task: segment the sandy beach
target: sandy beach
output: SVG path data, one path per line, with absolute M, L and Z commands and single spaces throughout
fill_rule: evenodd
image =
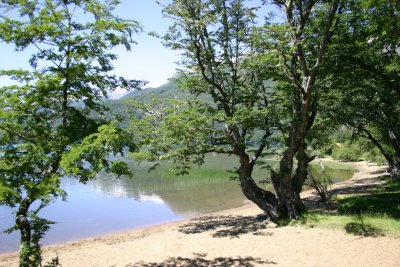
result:
M 306 228 L 299 226 L 276 227 L 272 224 L 267 224 L 260 209 L 251 203 L 247 201 L 242 207 L 217 213 L 209 214 L 177 222 L 160 225 L 50 246 L 43 248 L 44 256 L 47 261 L 58 255 L 62 267 L 108 266 L 106 267 L 151 266 L 365 266 L 400 266 L 400 238 L 382 237 L 361 237 L 348 234 L 343 230 L 330 230 L 318 228 Z M 333 190 L 362 188 L 364 190 L 370 186 L 382 182 L 377 177 L 384 173 L 386 167 L 380 167 L 364 162 L 357 162 L 356 166 L 358 171 L 350 180 L 334 185 Z M 0 267 L 18 266 L 18 253 L 0 254 Z M 314 199 L 313 191 L 307 191 L 302 193 L 303 198 Z

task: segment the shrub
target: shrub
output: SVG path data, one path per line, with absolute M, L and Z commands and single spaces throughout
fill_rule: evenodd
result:
M 346 161 L 357 161 L 361 160 L 363 152 L 360 146 L 357 142 L 353 142 L 353 143 L 338 144 L 333 150 L 332 156 L 334 159 Z
M 307 179 L 305 182 L 306 185 L 316 190 L 321 199 L 321 201 L 327 201 L 329 197 L 328 194 L 328 189 L 330 189 L 333 183 L 332 180 L 332 172 L 328 170 L 327 171 L 322 167 L 319 172 L 320 173 L 311 170 L 310 168 L 309 170 Z

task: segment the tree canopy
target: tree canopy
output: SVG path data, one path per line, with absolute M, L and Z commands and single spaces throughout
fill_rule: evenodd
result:
M 343 16 L 343 23 L 339 29 L 340 33 L 335 40 L 335 45 L 330 53 L 326 73 L 330 73 L 325 81 L 330 84 L 332 90 L 324 98 L 322 102 L 327 115 L 335 121 L 353 128 L 357 136 L 365 137 L 380 149 L 391 169 L 391 174 L 393 179 L 400 175 L 400 119 L 398 115 L 400 110 L 399 77 L 399 62 L 400 21 L 399 17 L 400 5 L 394 2 L 380 1 L 376 2 L 368 1 L 350 1 L 350 11 Z
M 103 169 L 121 174 L 129 173 L 126 164 L 120 161 L 108 163 L 109 153 L 121 153 L 125 146 L 133 148 L 131 138 L 127 138 L 126 134 L 114 124 L 109 124 L 101 115 L 104 110 L 101 101 L 111 91 L 118 87 L 135 88 L 141 85 L 140 81 L 130 80 L 110 74 L 116 55 L 110 52 L 113 47 L 121 45 L 129 50 L 133 42 L 132 35 L 141 29 L 136 21 L 123 20 L 112 14 L 119 1 L 2 1 L 0 21 L 0 39 L 4 42 L 14 45 L 18 52 L 32 46 L 37 51 L 28 59 L 31 67 L 29 70 L 1 70 L 0 74 L 11 78 L 16 83 L 0 88 L 0 160 L 1 172 L 0 189 L 1 194 L 0 203 L 15 209 L 15 229 L 21 232 L 21 241 L 20 266 L 40 266 L 41 260 L 39 241 L 51 222 L 38 217 L 37 213 L 57 196 L 65 197 L 65 193 L 60 186 L 60 177 L 64 175 L 76 176 L 83 181 L 93 178 L 96 172 Z M 37 203 L 34 210 L 30 211 L 33 203 Z M 94 110 L 99 115 L 93 116 Z
M 109 92 L 120 87 L 131 89 L 140 87 L 141 82 L 111 74 L 116 55 L 111 52 L 114 47 L 122 46 L 129 50 L 134 43 L 132 36 L 142 29 L 137 21 L 118 18 L 113 12 L 119 0 L 5 0 L 0 5 L 0 40 L 14 46 L 18 52 L 33 47 L 36 52 L 28 59 L 31 69 L 0 70 L 0 75 L 10 77 L 15 83 L 0 88 L 0 204 L 9 206 L 15 210 L 15 228 L 21 232 L 21 266 L 38 266 L 42 263 L 39 242 L 52 222 L 38 217 L 38 212 L 57 197 L 66 197 L 59 183 L 62 176 L 72 176 L 84 182 L 94 178 L 101 169 L 121 175 L 131 175 L 128 166 L 121 160 L 110 161 L 110 155 L 119 156 L 128 148 L 138 160 L 156 161 L 167 160 L 174 163 L 179 174 L 187 174 L 192 164 L 202 164 L 207 152 L 234 154 L 238 159 L 237 176 L 244 195 L 264 211 L 272 221 L 283 218 L 298 219 L 304 210 L 300 192 L 308 174 L 308 164 L 313 158 L 308 148 L 313 139 L 318 138 L 328 122 L 353 128 L 356 135 L 366 138 L 379 148 L 389 164 L 393 178 L 400 176 L 400 81 L 399 76 L 400 4 L 396 1 L 348 0 L 278 0 L 256 2 L 260 5 L 272 5 L 280 17 L 277 21 L 269 14 L 261 21 L 258 15 L 260 8 L 245 0 L 172 0 L 163 7 L 163 14 L 174 22 L 162 39 L 166 47 L 182 51 L 181 70 L 173 82 L 185 92 L 166 100 L 144 98 L 142 102 L 131 102 L 131 111 L 134 115 L 129 128 L 117 122 L 106 111 L 103 101 Z M 279 167 L 271 171 L 271 181 L 275 191 L 271 192 L 255 182 L 252 176 L 253 169 L 263 156 L 274 153 L 280 157 Z M 119 115 L 125 116 L 128 110 L 124 108 Z
M 181 86 L 187 89 L 194 96 L 207 95 L 212 98 L 214 104 L 196 110 L 194 101 L 185 106 L 190 110 L 177 117 L 177 113 L 170 111 L 163 114 L 163 124 L 148 124 L 156 127 L 160 125 L 162 133 L 169 133 L 168 139 L 157 139 L 158 134 L 154 134 L 143 140 L 157 140 L 144 142 L 148 152 L 171 155 L 168 151 L 181 151 L 173 154 L 177 158 L 183 158 L 186 163 L 190 163 L 191 156 L 196 155 L 195 163 L 202 163 L 198 156 L 210 151 L 231 153 L 239 157 L 240 166 L 237 170 L 243 193 L 263 210 L 274 220 L 284 217 L 298 218 L 303 208 L 299 194 L 307 174 L 307 166 L 309 159 L 305 153 L 305 139 L 315 117 L 318 91 L 314 89 L 325 52 L 334 34 L 335 27 L 339 22 L 338 15 L 343 7 L 341 0 L 328 3 L 320 1 L 274 1 L 276 8 L 281 10 L 285 16 L 285 22 L 273 22 L 268 19 L 263 27 L 256 23 L 256 7 L 252 7 L 244 0 L 194 1 L 177 0 L 164 7 L 164 15 L 175 21 L 164 39 L 165 44 L 173 49 L 184 50 L 184 70 L 180 79 Z M 254 166 L 261 155 L 270 151 L 271 144 L 276 143 L 279 139 L 283 139 L 284 152 L 279 171 L 272 174 L 276 195 L 265 190 L 256 184 L 251 174 Z M 257 132 L 261 138 L 258 146 L 254 149 L 249 148 L 246 141 Z M 299 162 L 296 174 L 292 176 L 294 159 L 296 155 Z M 200 129 L 198 123 L 205 128 Z M 188 136 L 189 140 L 181 137 Z

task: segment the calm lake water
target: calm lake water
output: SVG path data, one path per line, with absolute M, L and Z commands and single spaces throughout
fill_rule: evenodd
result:
M 233 157 L 225 157 L 209 155 L 206 160 L 206 164 L 201 167 L 194 168 L 189 175 L 176 177 L 165 165 L 152 172 L 147 171 L 149 166 L 137 166 L 131 163 L 135 174 L 133 178 L 118 178 L 104 174 L 100 174 L 97 179 L 86 184 L 82 184 L 72 178 L 63 178 L 61 187 L 69 194 L 66 202 L 58 200 L 41 211 L 39 215 L 56 222 L 42 241 L 43 245 L 58 243 L 146 226 L 177 220 L 196 214 L 218 211 L 241 206 L 245 199 L 236 180 L 228 179 L 232 175 L 226 172 L 233 169 L 237 164 L 237 159 Z M 19 241 L 19 233 L 15 232 L 9 235 L 0 233 L 0 252 L 18 251 Z M 0 232 L 12 226 L 14 217 L 10 209 L 0 206 Z M 353 171 L 337 169 L 335 173 L 335 180 L 345 180 L 352 176 Z M 266 171 L 258 167 L 254 172 L 255 180 L 263 181 Z

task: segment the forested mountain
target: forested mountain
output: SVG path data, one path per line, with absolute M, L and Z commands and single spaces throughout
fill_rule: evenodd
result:
M 171 80 L 166 83 L 165 84 L 158 87 L 152 88 L 148 88 L 140 90 L 136 90 L 129 93 L 122 97 L 119 101 L 125 101 L 132 98 L 142 101 L 144 101 L 149 99 L 153 97 L 162 98 L 167 98 L 171 99 L 176 98 L 180 98 L 184 96 L 185 94 L 182 90 L 178 89 L 177 85 L 175 81 Z
M 139 90 L 135 90 L 118 99 L 108 100 L 105 101 L 105 105 L 108 109 L 107 116 L 111 118 L 111 117 L 115 117 L 124 126 L 128 126 L 130 119 L 134 116 L 139 116 L 134 107 L 134 102 L 139 102 L 144 103 L 149 102 L 153 99 L 182 99 L 186 94 L 183 90 L 179 89 L 176 83 L 172 80 L 165 84 L 158 87 L 152 88 L 147 88 Z

